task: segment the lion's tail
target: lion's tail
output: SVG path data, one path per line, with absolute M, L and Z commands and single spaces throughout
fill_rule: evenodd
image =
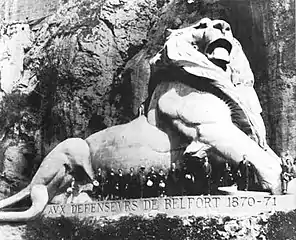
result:
M 32 220 L 41 214 L 45 208 L 49 200 L 48 193 L 47 189 L 45 185 L 34 185 L 30 191 L 30 188 L 28 187 L 24 189 L 19 193 L 7 199 L 11 199 L 11 200 L 5 202 L 6 207 L 7 206 L 23 198 L 24 197 L 28 196 L 28 192 L 31 192 L 32 205 L 31 206 L 28 210 L 20 212 L 0 212 L 0 222 L 20 222 Z
M 5 199 L 1 200 L 0 201 L 0 209 L 4 208 L 5 207 L 9 206 L 23 199 L 28 196 L 29 196 L 30 192 L 30 186 L 28 186 L 19 192 Z

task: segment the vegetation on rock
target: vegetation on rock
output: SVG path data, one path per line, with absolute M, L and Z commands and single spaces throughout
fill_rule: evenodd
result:
M 183 218 L 179 217 L 169 218 L 164 215 L 160 214 L 152 218 L 147 218 L 140 216 L 128 216 L 122 217 L 118 220 L 97 219 L 93 218 L 82 220 L 75 218 L 68 219 L 64 218 L 52 219 L 41 218 L 27 224 L 26 229 L 23 235 L 23 240 L 45 240 L 49 239 L 64 240 L 95 240 L 99 239 L 110 240 L 129 239 L 133 240 L 140 239 L 173 239 L 177 240 L 194 239 L 204 240 L 235 239 L 265 239 L 272 240 L 287 239 L 291 240 L 296 239 L 296 210 L 288 213 L 279 212 L 274 214 L 269 217 L 264 216 L 258 217 L 250 224 L 250 220 L 246 220 L 241 218 L 219 217 L 206 218 L 200 217 L 193 217 Z

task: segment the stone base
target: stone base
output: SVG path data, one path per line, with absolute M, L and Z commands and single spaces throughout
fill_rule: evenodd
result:
M 237 189 L 237 186 L 233 185 L 235 186 L 219 187 L 218 190 L 222 195 L 231 195 L 242 196 L 240 195 L 247 196 L 267 196 L 271 194 L 269 192 L 251 191 L 242 191 Z
M 160 213 L 171 217 L 176 216 L 254 216 L 263 213 L 267 213 L 279 211 L 290 211 L 296 209 L 296 195 L 270 195 L 258 194 L 254 195 L 253 192 L 244 192 L 239 195 L 231 195 L 227 196 L 223 195 L 205 196 L 187 196 L 171 197 L 157 198 L 137 199 L 101 201 L 89 203 L 63 204 L 52 204 L 47 206 L 43 214 L 44 216 L 53 218 L 62 216 L 67 217 L 76 217 L 80 218 L 91 217 L 102 217 L 113 218 L 117 216 L 132 215 L 153 216 Z

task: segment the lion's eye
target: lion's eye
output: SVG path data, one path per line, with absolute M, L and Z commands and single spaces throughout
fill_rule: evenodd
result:
M 217 29 L 222 30 L 223 29 L 223 25 L 220 23 L 218 23 L 213 26 L 213 27 Z
M 225 29 L 226 31 L 230 31 L 230 27 L 226 27 Z
M 207 28 L 207 23 L 201 23 L 197 26 L 193 28 L 197 29 L 202 29 Z

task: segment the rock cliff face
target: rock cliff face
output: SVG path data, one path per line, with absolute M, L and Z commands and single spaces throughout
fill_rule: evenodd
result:
M 71 136 L 84 138 L 94 132 L 113 125 L 126 122 L 136 117 L 139 107 L 148 96 L 148 84 L 150 71 L 148 62 L 149 58 L 161 48 L 165 38 L 165 29 L 184 27 L 204 17 L 224 19 L 230 23 L 235 36 L 239 39 L 245 51 L 255 75 L 255 86 L 263 108 L 263 117 L 267 126 L 269 143 L 276 152 L 289 149 L 295 156 L 296 134 L 296 112 L 293 106 L 296 100 L 295 89 L 295 3 L 291 0 L 279 1 L 273 0 L 252 0 L 248 1 L 218 0 L 189 1 L 183 0 L 103 0 L 99 1 L 81 0 L 69 0 L 64 2 L 52 16 L 24 23 L 7 26 L 2 33 L 1 42 L 6 46 L 22 34 L 17 50 L 6 49 L 6 53 L 0 53 L 2 97 L 1 108 L 1 151 L 3 155 L 2 172 L 2 193 L 7 194 L 23 186 L 30 178 L 43 157 L 59 142 Z M 22 184 L 11 187 L 10 181 Z

